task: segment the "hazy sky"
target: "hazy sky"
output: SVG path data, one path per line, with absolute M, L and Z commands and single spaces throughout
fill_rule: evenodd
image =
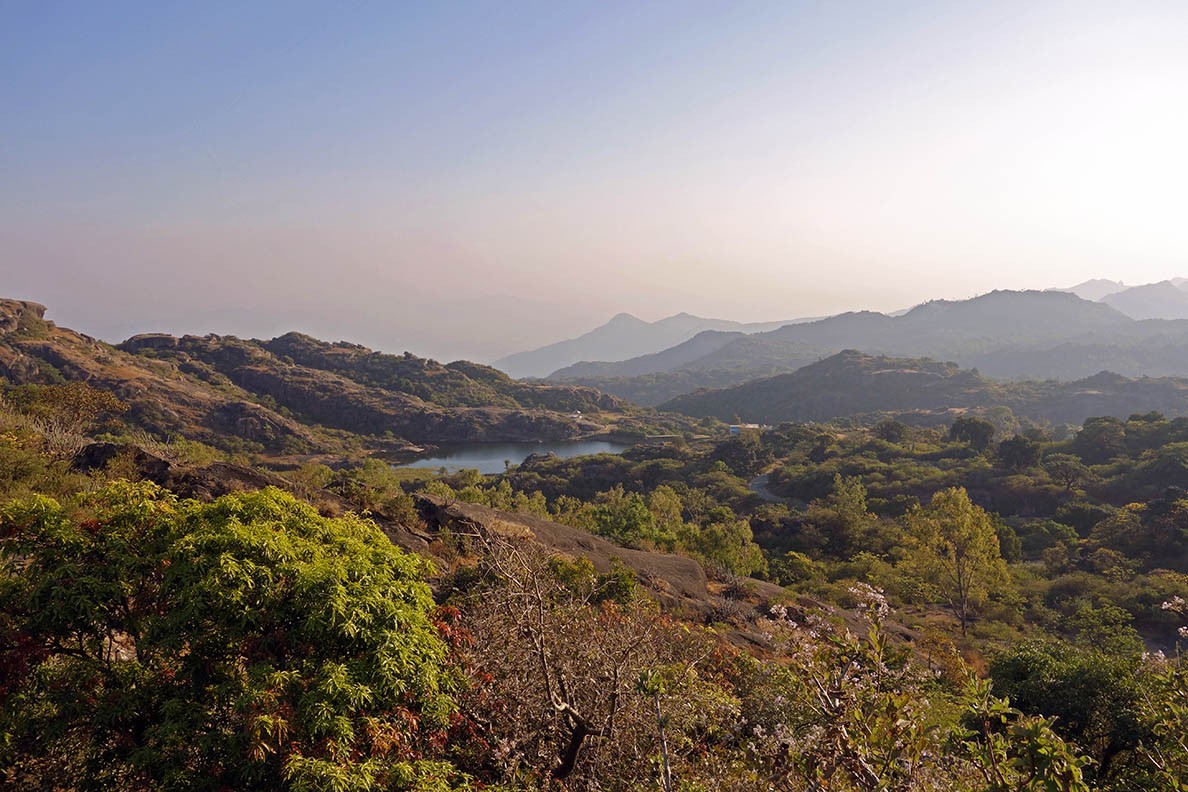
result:
M 579 333 L 623 310 L 650 320 L 679 311 L 747 320 L 772 320 L 861 308 L 893 310 L 933 297 L 963 298 L 995 288 L 1043 288 L 1099 277 L 1146 283 L 1188 272 L 1188 2 L 1151 2 L 698 2 L 221 2 L 0 0 L 0 295 L 45 301 L 58 322 L 111 340 L 147 330 L 272 335 L 291 328 L 395 351 L 483 359 Z

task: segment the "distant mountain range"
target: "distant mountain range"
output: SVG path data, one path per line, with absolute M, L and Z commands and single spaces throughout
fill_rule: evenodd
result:
M 948 423 L 960 412 L 977 412 L 996 407 L 1009 407 L 1016 416 L 1058 424 L 1079 424 L 1091 416 L 1113 415 L 1125 418 L 1131 414 L 1158 411 L 1172 417 L 1188 415 L 1188 378 L 1128 378 L 1106 372 L 1075 382 L 1034 381 L 1004 382 L 986 378 L 977 372 L 934 360 L 872 356 L 849 350 L 789 373 L 719 390 L 703 391 L 678 397 L 661 407 L 695 417 L 715 417 L 722 420 L 767 423 L 821 421 L 850 416 L 892 415 L 911 423 Z
M 1181 349 L 1188 337 L 1179 321 L 1188 319 L 1188 279 L 1179 278 L 1132 287 L 1120 281 L 1094 279 L 1069 287 L 1037 292 L 995 292 L 965 301 L 935 300 L 895 313 L 851 312 L 827 318 L 751 324 L 679 314 L 651 323 L 623 313 L 582 336 L 502 358 L 492 365 L 516 377 L 532 377 L 593 386 L 645 405 L 655 405 L 702 387 L 723 387 L 759 377 L 788 372 L 849 347 L 875 353 L 945 357 L 1001 377 L 1048 377 L 1073 380 L 1107 368 L 1129 375 L 1188 375 L 1188 354 Z
M 1188 319 L 1188 278 L 1174 278 L 1166 281 L 1135 286 L 1127 286 L 1121 282 L 1098 279 L 1088 281 L 1069 288 L 1051 290 L 1074 293 L 1084 299 L 1102 302 L 1115 308 L 1133 319 Z
M 898 317 L 869 312 L 850 313 L 755 334 L 700 336 L 663 352 L 612 364 L 579 364 L 556 372 L 551 379 L 592 386 L 641 404 L 656 405 L 703 387 L 719 388 L 793 370 L 851 348 L 865 353 L 950 360 L 995 377 L 1077 380 L 1107 369 L 1128 376 L 1188 376 L 1188 320 L 1135 320 L 1107 304 L 1084 300 L 1072 293 L 1059 291 L 997 291 L 968 300 L 927 302 Z
M 1103 297 L 1100 301 L 1115 308 L 1133 319 L 1188 319 L 1188 292 L 1171 281 L 1162 282 L 1129 288 Z
M 605 324 L 576 338 L 555 343 L 536 349 L 511 355 L 496 361 L 491 365 L 514 377 L 544 377 L 560 369 L 582 361 L 620 361 L 661 351 L 685 341 L 705 331 L 722 331 L 742 333 L 752 333 L 768 331 L 799 320 L 747 324 L 733 321 L 699 317 L 682 313 L 649 323 L 626 313 L 620 313 Z

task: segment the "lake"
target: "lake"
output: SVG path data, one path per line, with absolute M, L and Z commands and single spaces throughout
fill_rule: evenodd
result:
M 533 453 L 546 454 L 551 452 L 562 458 L 602 453 L 621 453 L 631 445 L 601 440 L 577 440 L 533 443 L 476 443 L 443 445 L 429 457 L 417 459 L 398 466 L 405 467 L 436 469 L 443 467 L 452 472 L 463 469 L 475 469 L 484 474 L 502 473 L 505 469 L 505 460 L 516 466 Z

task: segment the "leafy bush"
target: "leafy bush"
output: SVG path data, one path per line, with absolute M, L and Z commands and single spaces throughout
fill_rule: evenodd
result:
M 420 789 L 442 789 L 450 767 L 423 758 L 450 716 L 453 679 L 445 664 L 448 652 L 431 617 L 433 602 L 423 581 L 426 562 L 397 550 L 374 525 L 354 516 L 330 520 L 278 490 L 224 496 L 208 504 L 179 500 L 152 485 L 120 482 L 87 496 L 75 508 L 41 496 L 13 503 L 0 511 L 0 648 L 0 687 L 7 701 L 0 717 L 0 768 L 24 786 L 138 789 Z

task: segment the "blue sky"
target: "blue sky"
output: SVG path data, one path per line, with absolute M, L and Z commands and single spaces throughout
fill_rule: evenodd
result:
M 1188 5 L 1180 3 L 774 3 L 23 2 L 0 2 L 0 293 L 46 302 L 59 322 L 110 339 L 145 330 L 266 335 L 294 328 L 398 351 L 485 358 L 581 331 L 623 309 L 651 319 L 682 310 L 753 321 L 861 308 L 894 309 L 933 297 L 965 297 L 997 287 L 1042 288 L 1101 276 L 1140 283 L 1188 273 L 1188 225 L 1180 217 L 1188 174 Z

